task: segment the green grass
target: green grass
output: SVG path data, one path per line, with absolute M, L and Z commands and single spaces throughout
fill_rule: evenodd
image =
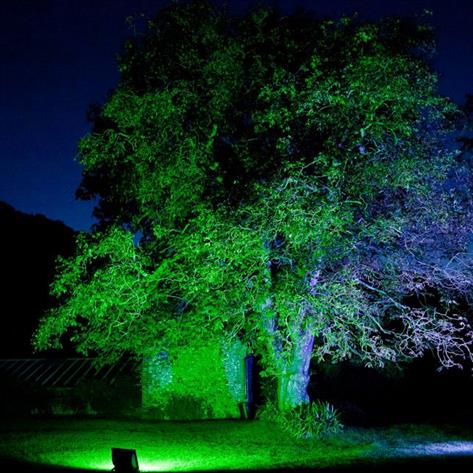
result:
M 362 460 L 384 459 L 410 445 L 425 445 L 442 442 L 464 441 L 472 438 L 469 433 L 436 429 L 423 426 L 414 427 L 410 426 L 387 429 L 348 429 L 338 436 L 321 440 L 291 440 L 275 426 L 262 421 L 245 422 L 231 421 L 197 422 L 155 422 L 88 419 L 65 419 L 45 420 L 38 419 L 12 422 L 2 422 L 0 428 L 0 460 L 16 460 L 39 465 L 46 465 L 95 470 L 111 470 L 111 447 L 136 448 L 141 471 L 174 471 L 291 468 L 313 468 L 345 465 Z

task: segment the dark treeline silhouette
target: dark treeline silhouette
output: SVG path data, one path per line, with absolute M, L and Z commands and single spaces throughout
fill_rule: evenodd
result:
M 309 392 L 310 396 L 328 400 L 335 405 L 342 415 L 345 425 L 374 426 L 407 423 L 419 423 L 472 425 L 473 421 L 473 378 L 471 374 L 471 368 L 443 370 L 439 371 L 433 356 L 428 354 L 423 357 L 403 366 L 391 366 L 383 370 L 365 367 L 347 361 L 336 365 L 325 364 L 319 365 L 313 364 Z
M 0 202 L 0 241 L 2 282 L 0 286 L 0 358 L 28 357 L 32 355 L 31 339 L 32 333 L 38 322 L 40 316 L 51 303 L 49 296 L 49 287 L 53 277 L 57 255 L 72 255 L 75 232 L 60 221 L 53 221 L 42 215 L 31 215 L 19 211 L 4 202 Z

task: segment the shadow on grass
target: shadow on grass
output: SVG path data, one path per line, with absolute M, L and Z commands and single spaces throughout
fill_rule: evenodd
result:
M 216 473 L 220 472 L 243 473 L 253 473 L 258 470 L 270 473 L 283 473 L 288 471 L 304 473 L 318 472 L 329 473 L 350 473 L 373 472 L 406 473 L 416 468 L 418 473 L 425 471 L 429 472 L 460 473 L 471 473 L 473 469 L 473 455 L 463 456 L 458 455 L 447 457 L 400 458 L 385 460 L 359 460 L 347 465 L 335 467 L 293 468 L 244 469 L 218 470 L 187 470 L 196 473 Z M 100 470 L 66 467 L 58 465 L 46 465 L 12 460 L 0 459 L 0 471 L 11 473 L 19 472 L 34 473 L 100 473 L 113 470 Z

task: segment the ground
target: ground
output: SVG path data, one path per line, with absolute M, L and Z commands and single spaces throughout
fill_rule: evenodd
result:
M 434 467 L 453 467 L 452 472 L 467 471 L 473 466 L 473 429 L 406 425 L 380 429 L 359 429 L 349 428 L 335 437 L 319 440 L 290 440 L 275 426 L 262 421 L 153 422 L 95 419 L 32 419 L 4 421 L 0 422 L 0 470 L 5 471 L 33 471 L 37 472 L 108 471 L 112 470 L 111 447 L 136 448 L 140 470 L 154 472 L 167 471 L 264 470 L 279 470 L 287 468 L 302 470 L 347 471 L 363 471 L 372 469 L 397 472 L 403 465 L 428 467 L 431 472 Z

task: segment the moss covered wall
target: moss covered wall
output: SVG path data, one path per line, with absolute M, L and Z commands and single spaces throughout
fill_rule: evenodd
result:
M 240 413 L 238 405 L 245 400 L 246 391 L 245 384 L 244 358 L 246 353 L 245 348 L 239 341 L 223 344 L 219 341 L 213 341 L 204 346 L 188 346 L 174 356 L 161 353 L 151 359 L 147 359 L 143 364 L 142 377 L 142 406 L 156 418 L 173 420 L 184 419 L 232 418 L 238 418 Z

